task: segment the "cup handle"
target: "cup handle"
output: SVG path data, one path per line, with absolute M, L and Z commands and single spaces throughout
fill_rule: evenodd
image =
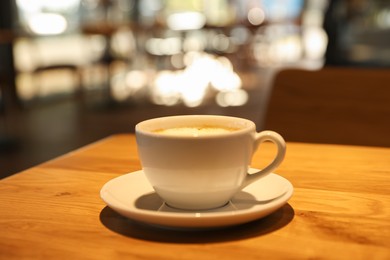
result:
M 247 175 L 243 183 L 241 188 L 245 187 L 257 180 L 270 173 L 278 167 L 284 159 L 286 151 L 286 143 L 281 135 L 273 131 L 263 131 L 256 134 L 254 143 L 255 141 L 254 153 L 261 143 L 266 141 L 270 141 L 277 145 L 277 153 L 275 157 L 271 163 L 263 169 L 257 172 L 251 174 L 247 173 Z

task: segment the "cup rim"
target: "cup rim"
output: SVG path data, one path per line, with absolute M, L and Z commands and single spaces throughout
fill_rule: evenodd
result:
M 157 138 L 174 139 L 213 139 L 230 137 L 240 135 L 251 131 L 256 132 L 256 126 L 254 122 L 248 119 L 243 118 L 239 117 L 219 115 L 176 115 L 172 116 L 166 116 L 153 118 L 142 121 L 136 124 L 135 129 L 135 133 Z M 240 121 L 240 126 L 238 130 L 230 132 L 213 135 L 190 136 L 182 135 L 169 135 L 153 132 L 152 128 L 158 129 L 152 126 L 158 123 L 166 123 L 173 120 L 182 120 L 184 119 L 188 122 L 196 118 L 201 118 L 204 120 L 209 120 L 213 119 L 217 120 L 221 120 L 220 123 L 224 120 L 235 120 L 237 125 Z M 219 125 L 216 122 L 215 125 Z M 150 130 L 148 128 L 149 126 Z

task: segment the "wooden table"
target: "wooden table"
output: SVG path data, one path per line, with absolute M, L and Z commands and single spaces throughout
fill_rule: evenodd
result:
M 287 157 L 276 173 L 291 181 L 295 188 L 293 196 L 284 207 L 267 217 L 247 224 L 214 231 L 187 231 L 160 229 L 136 223 L 119 215 L 106 206 L 99 196 L 100 188 L 109 180 L 120 175 L 140 169 L 134 135 L 125 134 L 113 136 L 0 181 L 0 259 L 209 259 L 390 259 L 390 148 L 382 148 L 298 143 L 288 143 Z M 269 149 L 261 149 L 254 157 L 252 166 L 261 167 L 274 152 L 271 144 L 265 144 Z

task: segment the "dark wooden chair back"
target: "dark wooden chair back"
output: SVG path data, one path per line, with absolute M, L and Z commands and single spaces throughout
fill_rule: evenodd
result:
M 326 67 L 320 70 L 312 71 L 297 69 L 288 69 L 280 71 L 275 77 L 268 104 L 263 128 L 275 130 L 284 136 L 287 141 L 346 144 L 374 146 L 390 146 L 390 69 L 345 68 L 331 67 Z

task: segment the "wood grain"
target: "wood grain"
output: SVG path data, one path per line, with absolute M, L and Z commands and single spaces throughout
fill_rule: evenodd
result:
M 247 224 L 219 230 L 192 232 L 154 228 L 134 222 L 120 216 L 108 208 L 99 197 L 100 188 L 109 180 L 119 175 L 140 169 L 134 135 L 116 135 L 0 181 L 0 259 L 214 259 L 316 259 L 390 259 L 390 149 L 385 148 L 295 143 L 288 143 L 286 159 L 277 172 L 292 182 L 295 188 L 293 197 L 286 206 L 266 218 Z M 255 154 L 252 165 L 260 168 L 271 158 L 274 150 L 271 144 L 266 144 Z
M 289 141 L 324 143 L 332 143 L 359 145 L 380 146 L 390 147 L 390 119 L 390 69 L 349 68 L 337 67 L 324 67 L 323 69 L 314 71 L 299 69 L 286 69 L 279 72 L 276 76 L 273 83 L 272 92 L 269 99 L 267 115 L 262 127 L 277 131 Z

